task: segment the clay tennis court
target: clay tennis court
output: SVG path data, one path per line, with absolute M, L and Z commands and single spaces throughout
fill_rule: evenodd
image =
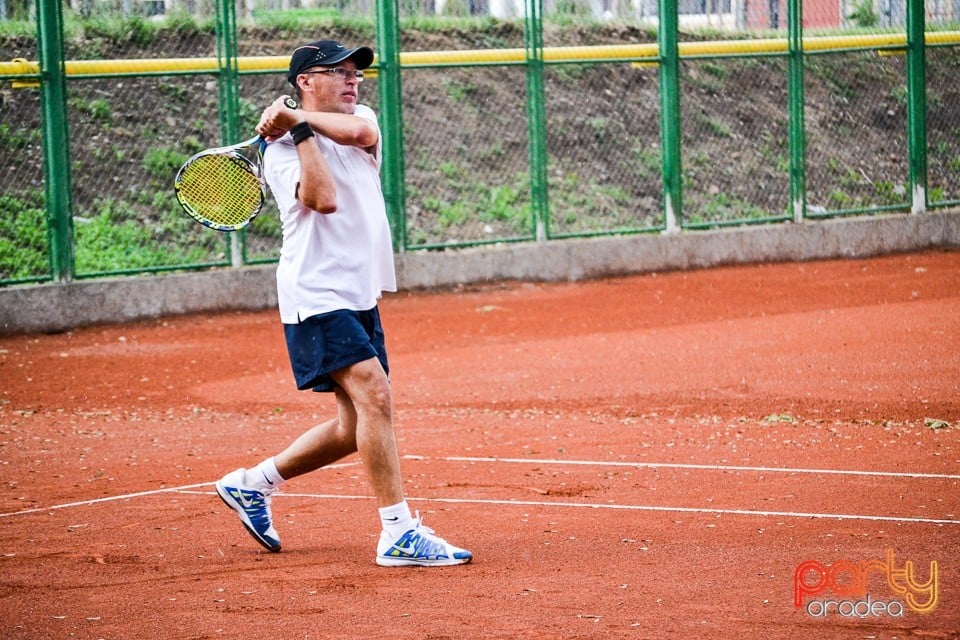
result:
M 0 339 L 0 535 L 0 635 L 5 638 L 844 638 L 957 638 L 960 623 L 960 252 L 932 252 L 872 259 L 733 267 L 564 284 L 509 284 L 388 296 L 381 305 L 390 350 L 396 417 L 408 497 L 430 527 L 474 552 L 474 564 L 450 568 L 384 569 L 373 564 L 378 516 L 357 458 L 285 484 L 272 506 L 284 551 L 270 555 L 254 542 L 213 492 L 212 483 L 227 471 L 257 462 L 333 412 L 332 397 L 295 391 L 275 311 L 167 318 L 142 323 Z M 806 594 L 801 607 L 794 606 L 794 571 L 805 561 L 848 567 L 835 575 L 838 590 L 855 580 L 855 568 L 876 560 L 861 595 Z M 887 580 L 910 563 L 917 584 L 937 569 L 936 608 L 921 614 Z M 890 608 L 876 615 L 855 616 L 853 603 L 868 599 Z M 842 602 L 825 616 L 810 615 L 810 600 Z

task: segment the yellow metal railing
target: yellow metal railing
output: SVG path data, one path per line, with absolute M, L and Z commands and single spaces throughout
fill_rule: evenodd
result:
M 186 58 L 93 60 L 73 60 L 64 62 L 67 76 L 96 76 L 197 73 L 216 73 L 219 68 L 217 58 L 199 58 Z M 521 64 L 527 59 L 523 48 L 420 52 L 405 52 L 400 54 L 401 65 L 407 67 L 422 67 L 488 64 Z M 631 60 L 656 60 L 660 54 L 656 42 L 630 45 L 616 45 L 549 47 L 543 48 L 543 60 L 548 63 Z M 757 39 L 721 41 L 679 42 L 679 54 L 683 58 L 787 53 L 787 39 Z M 906 47 L 906 34 L 809 37 L 803 39 L 803 51 L 808 52 L 822 52 L 836 50 L 887 50 Z M 287 71 L 289 56 L 238 57 L 238 71 L 248 73 Z M 16 59 L 9 62 L 0 62 L 0 77 L 26 78 L 39 76 L 39 62 Z M 927 45 L 960 45 L 960 31 L 927 32 L 924 39 Z

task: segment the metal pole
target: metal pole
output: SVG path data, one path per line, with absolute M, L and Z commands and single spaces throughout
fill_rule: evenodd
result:
M 927 171 L 926 89 L 925 33 L 925 13 L 923 0 L 909 0 L 907 6 L 907 59 L 908 111 L 908 131 L 910 170 L 909 178 L 912 196 L 912 213 L 917 214 L 926 212 Z
M 662 186 L 665 221 L 665 231 L 671 233 L 679 231 L 682 212 L 682 178 L 680 124 L 678 22 L 677 4 L 676 0 L 659 0 L 659 22 L 658 33 L 661 112 Z
M 66 78 L 63 52 L 62 3 L 36 0 L 38 33 L 43 147 L 43 157 L 46 210 L 52 276 L 59 281 L 68 281 L 73 278 L 75 270 L 73 239 L 72 202 L 68 121 L 66 117 Z
M 804 67 L 802 29 L 802 0 L 789 0 L 787 8 L 788 30 L 788 91 L 790 174 L 790 199 L 789 208 L 795 223 L 802 223 L 806 210 L 805 123 L 804 102 Z
M 402 85 L 399 55 L 399 24 L 397 0 L 377 0 L 377 68 L 383 157 L 382 162 L 382 180 L 384 197 L 395 251 L 405 251 L 407 239 L 406 218 L 405 168 L 403 142 Z
M 541 242 L 547 239 L 549 230 L 548 181 L 547 170 L 546 121 L 544 81 L 542 14 L 542 0 L 526 0 L 525 33 L 526 61 L 526 107 L 528 130 L 528 156 L 530 173 L 531 202 L 536 240 Z
M 221 108 L 220 115 L 221 141 L 223 145 L 235 144 L 240 141 L 238 128 L 239 108 L 239 79 L 235 5 L 233 0 L 217 0 L 215 27 L 218 67 L 218 89 Z M 232 266 L 237 267 L 242 266 L 244 259 L 244 245 L 245 233 L 229 233 L 228 251 Z

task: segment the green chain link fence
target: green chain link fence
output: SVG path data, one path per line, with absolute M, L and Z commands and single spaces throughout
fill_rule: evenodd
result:
M 398 250 L 407 251 L 590 235 L 655 232 L 746 224 L 773 224 L 821 217 L 923 211 L 960 204 L 960 3 L 938 3 L 935 13 L 918 1 L 841 2 L 833 19 L 820 2 L 745 3 L 739 0 L 521 3 L 456 0 L 389 3 L 345 2 L 295 8 L 288 3 L 160 2 L 78 2 L 51 14 L 47 6 L 4 1 L 0 12 L 0 285 L 156 271 L 271 262 L 279 255 L 280 224 L 270 205 L 245 232 L 231 236 L 203 229 L 181 213 L 170 186 L 178 166 L 195 151 L 248 137 L 263 106 L 288 89 L 281 70 L 291 49 L 309 38 L 331 37 L 353 44 L 380 43 L 381 66 L 361 87 L 361 99 L 380 113 L 388 143 L 384 180 Z M 55 75 L 29 66 L 39 60 L 208 60 L 219 56 L 216 68 L 106 71 L 65 72 L 62 111 L 40 92 L 39 80 L 54 85 Z M 274 56 L 274 68 L 248 69 L 234 60 Z M 392 37 L 400 48 L 400 69 L 382 65 Z M 50 43 L 49 20 L 62 20 L 64 37 Z M 800 37 L 819 44 L 799 51 Z

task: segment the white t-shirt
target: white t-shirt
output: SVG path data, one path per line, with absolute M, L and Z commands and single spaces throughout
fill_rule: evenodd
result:
M 340 145 L 319 134 L 302 144 L 319 144 L 335 181 L 338 207 L 334 213 L 322 214 L 308 208 L 294 198 L 301 170 L 296 148 L 289 133 L 268 146 L 264 154 L 264 176 L 279 207 L 282 230 L 282 247 L 277 272 L 278 299 L 281 321 L 288 325 L 317 314 L 344 309 L 360 311 L 373 308 L 383 291 L 396 291 L 396 280 L 391 236 L 381 187 L 379 171 L 382 145 L 378 142 L 375 155 L 360 148 Z M 377 122 L 375 113 L 366 105 L 356 105 L 355 115 Z

